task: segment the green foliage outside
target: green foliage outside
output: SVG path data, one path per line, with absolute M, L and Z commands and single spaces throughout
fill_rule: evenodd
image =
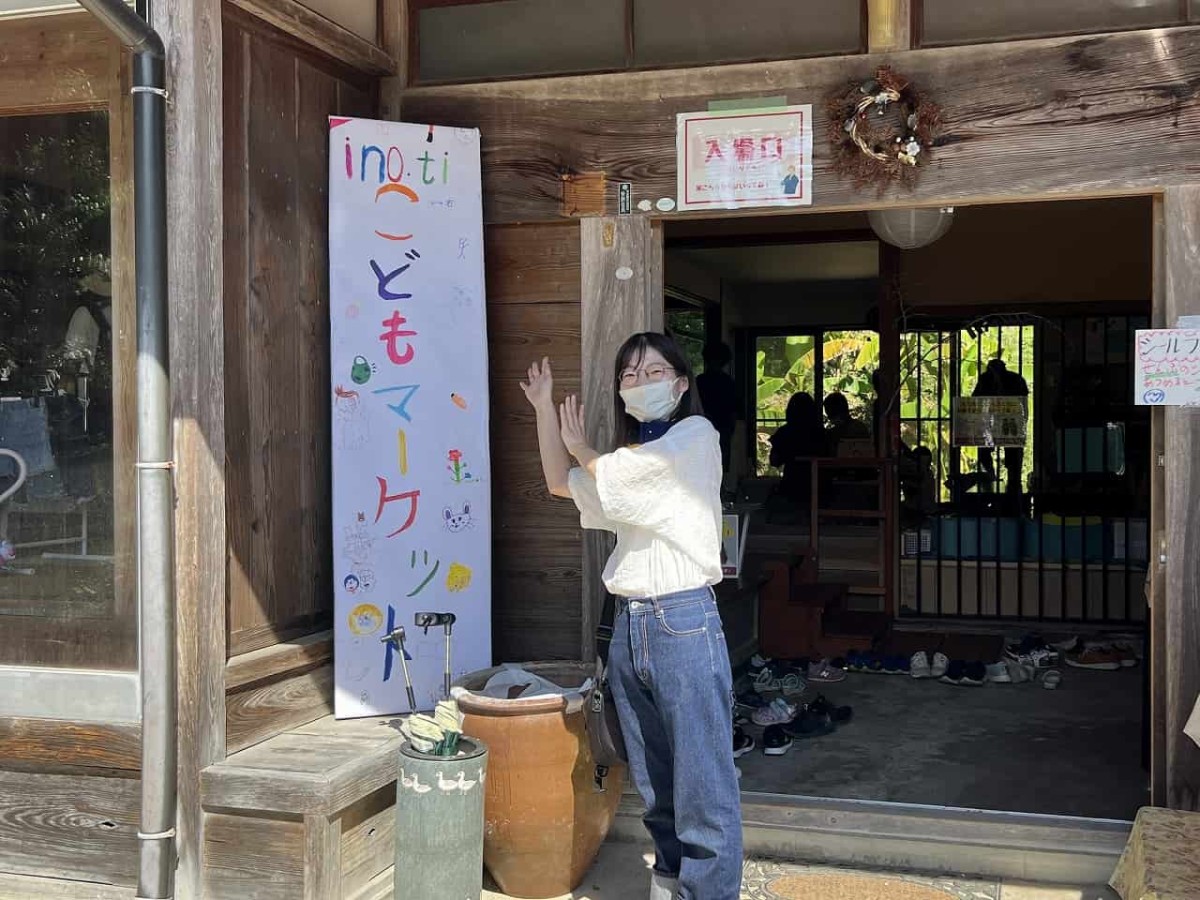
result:
M 1033 465 L 1034 380 L 1035 330 L 1032 325 L 983 328 L 974 330 L 908 332 L 901 336 L 901 382 L 898 396 L 882 398 L 885 411 L 900 403 L 901 437 L 909 447 L 926 446 L 933 450 L 939 483 L 952 472 L 951 423 L 952 397 L 971 395 L 987 362 L 1000 356 L 1011 371 L 1019 371 L 1029 386 L 1029 423 L 1022 481 L 1026 484 Z M 768 471 L 769 437 L 783 420 L 788 399 L 798 390 L 816 394 L 816 338 L 810 335 L 759 337 L 756 348 L 757 462 L 760 473 Z M 847 396 L 853 416 L 870 424 L 874 391 L 870 378 L 879 366 L 879 339 L 877 333 L 865 331 L 829 331 L 822 333 L 823 393 L 841 392 Z M 978 452 L 973 448 L 961 448 L 960 471 L 978 470 Z M 958 355 L 958 386 L 954 384 L 955 341 Z

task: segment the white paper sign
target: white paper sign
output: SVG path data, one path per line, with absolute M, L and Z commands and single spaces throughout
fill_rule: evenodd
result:
M 1140 329 L 1136 333 L 1136 348 L 1134 374 L 1134 400 L 1137 405 L 1155 405 L 1188 406 L 1200 404 L 1200 329 Z
M 457 618 L 452 634 L 452 668 L 454 676 L 491 665 L 490 502 L 487 366 L 479 131 L 330 117 L 329 215 L 336 716 L 340 718 L 409 712 L 400 653 L 380 639 L 398 625 L 406 629 L 407 664 L 419 709 L 430 709 L 442 695 L 445 636 L 440 626 L 425 634 L 413 624 L 416 612 L 452 612 Z
M 1025 398 L 1021 397 L 958 397 L 953 399 L 952 418 L 952 445 L 958 447 L 1024 447 L 1026 443 L 1027 414 Z
M 734 514 L 723 514 L 722 519 L 722 566 L 723 574 L 726 579 L 737 578 L 740 573 L 746 545 L 746 523 L 741 516 Z
M 686 113 L 677 114 L 677 201 L 679 210 L 775 206 L 810 205 L 812 201 L 812 152 L 813 126 L 811 105 L 797 105 L 773 109 Z

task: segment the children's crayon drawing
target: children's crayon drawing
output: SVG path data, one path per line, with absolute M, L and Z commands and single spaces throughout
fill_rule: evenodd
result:
M 413 627 L 417 611 L 453 612 L 457 618 L 452 634 L 453 669 L 457 673 L 490 666 L 491 515 L 487 362 L 479 134 L 477 130 L 334 117 L 330 118 L 329 225 L 333 486 L 336 713 L 339 718 L 407 713 L 405 668 L 419 703 L 430 709 L 443 690 L 444 636 Z M 405 629 L 405 650 L 381 639 Z

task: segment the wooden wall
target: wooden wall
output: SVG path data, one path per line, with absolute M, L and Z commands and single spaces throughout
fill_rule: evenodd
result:
M 375 105 L 369 86 L 315 58 L 289 39 L 248 18 L 228 13 L 224 23 L 224 273 L 227 518 L 229 537 L 228 652 L 232 657 L 319 629 L 329 622 L 332 607 L 330 529 L 327 213 L 327 115 L 370 115 Z
M 549 497 L 540 466 L 533 412 L 519 387 L 531 362 L 548 356 L 552 359 L 556 391 L 559 397 L 580 392 L 581 328 L 580 235 L 578 223 L 491 227 L 485 233 L 494 517 L 493 560 L 493 651 L 497 662 L 555 658 L 578 658 L 581 635 L 581 570 L 582 536 L 574 504 Z
M 710 100 L 782 96 L 792 103 L 812 103 L 817 120 L 814 138 L 814 209 L 867 209 L 886 205 L 1011 200 L 1052 193 L 1126 194 L 1194 178 L 1194 134 L 1200 126 L 1200 86 L 1191 75 L 1200 65 L 1200 27 L 933 49 L 902 55 L 862 55 L 700 68 L 408 89 L 403 96 L 405 116 L 415 121 L 479 127 L 484 135 L 484 185 L 489 223 L 545 221 L 561 216 L 563 174 L 600 172 L 607 176 L 607 212 L 616 212 L 617 184 L 630 181 L 634 203 L 676 196 L 676 113 L 705 110 Z M 879 196 L 833 174 L 821 110 L 827 97 L 848 83 L 859 82 L 886 61 L 923 86 L 945 111 L 944 142 L 913 192 L 895 188 Z

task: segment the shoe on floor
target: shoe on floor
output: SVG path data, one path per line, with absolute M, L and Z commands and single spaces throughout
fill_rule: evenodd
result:
M 831 734 L 838 728 L 829 715 L 815 713 L 809 710 L 805 710 L 792 722 L 782 726 L 785 733 L 797 739 L 810 739 Z
M 822 684 L 829 684 L 838 683 L 845 680 L 847 674 L 844 670 L 833 667 L 827 659 L 812 663 L 808 666 L 807 679 L 809 683 Z
M 1078 668 L 1098 670 L 1118 670 L 1123 667 L 1121 652 L 1113 649 L 1098 647 L 1089 647 L 1077 653 L 1065 655 L 1065 661 L 1067 665 Z
M 1041 679 L 1043 687 L 1048 690 L 1054 690 L 1058 688 L 1062 680 L 1061 672 L 1056 669 L 1051 669 L 1044 672 Z
M 793 739 L 780 725 L 772 725 L 765 730 L 763 736 L 763 754 L 769 756 L 780 756 L 785 755 L 794 743 Z
M 950 661 L 944 674 L 940 677 L 940 681 L 948 684 L 959 685 L 962 681 L 965 671 L 965 663 L 958 660 Z
M 926 651 L 917 651 L 910 659 L 910 674 L 913 679 L 923 679 L 932 677 L 930 661 Z
M 834 723 L 841 724 L 849 722 L 854 714 L 851 706 L 835 706 L 822 695 L 818 695 L 815 699 L 808 704 L 806 708 L 809 712 L 819 715 L 827 715 Z
M 946 674 L 950 664 L 949 658 L 943 653 L 939 651 L 933 654 L 930 669 L 930 677 L 939 679 Z
M 665 875 L 652 871 L 652 878 L 649 896 L 649 900 L 674 900 L 678 891 L 678 878 Z
M 754 724 L 766 727 L 783 724 L 795 718 L 798 708 L 778 699 L 767 706 L 754 711 L 752 718 Z
M 1018 684 L 1030 681 L 1035 677 L 1035 671 L 1032 666 L 1026 665 L 1014 660 L 1006 660 L 1005 662 L 1011 683 Z
M 965 686 L 983 686 L 987 680 L 987 671 L 986 666 L 981 662 L 976 661 L 966 663 L 964 668 L 963 675 L 959 683 Z
M 1005 684 L 1012 683 L 1012 680 L 1007 663 L 1003 661 L 987 665 L 987 680 L 991 682 Z
M 739 758 L 755 749 L 756 744 L 753 738 L 745 733 L 740 727 L 734 728 L 733 741 L 733 755 L 735 759 Z

